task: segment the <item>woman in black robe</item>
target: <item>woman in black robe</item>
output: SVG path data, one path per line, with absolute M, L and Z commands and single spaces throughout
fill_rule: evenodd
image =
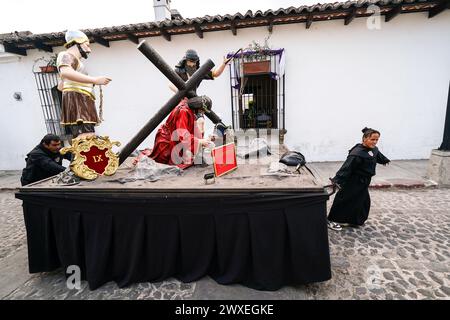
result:
M 380 132 L 367 127 L 362 130 L 363 134 L 362 143 L 359 143 L 349 150 L 349 154 L 346 160 L 342 166 L 331 180 L 339 189 L 336 195 L 328 217 L 328 226 L 334 230 L 341 230 L 343 226 L 362 226 L 368 218 L 370 207 L 370 198 L 368 190 L 372 176 L 374 176 L 377 163 L 385 165 L 391 161 L 381 153 L 376 146 L 380 136 Z

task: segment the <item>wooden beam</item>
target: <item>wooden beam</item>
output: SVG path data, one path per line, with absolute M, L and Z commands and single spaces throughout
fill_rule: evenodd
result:
M 163 28 L 161 28 L 160 31 L 161 35 L 168 41 L 171 41 L 171 35 Z
M 203 32 L 200 26 L 199 25 L 195 25 L 195 32 L 200 39 L 203 39 Z
M 134 43 L 137 44 L 139 44 L 139 38 L 133 34 L 127 34 L 127 36 L 128 40 L 129 40 Z
M 103 38 L 98 36 L 94 36 L 93 39 L 94 37 L 95 42 L 105 47 L 110 47 L 109 42 L 109 41 Z
M 356 16 L 356 12 L 357 12 L 356 8 L 353 8 L 345 18 L 344 26 L 345 25 L 349 25 L 353 20 Z
M 5 43 L 3 44 L 4 46 L 5 52 L 12 53 L 12 54 L 16 54 L 24 56 L 28 56 L 27 55 L 26 49 L 15 47 L 17 46 L 10 45 Z
M 34 44 L 36 48 L 47 52 L 53 52 L 53 51 L 52 47 L 43 43 L 39 41 L 37 42 L 34 43 Z
M 450 0 L 444 0 L 429 10 L 429 13 L 428 18 L 432 18 L 442 12 L 446 9 L 450 9 Z
M 390 11 L 386 13 L 385 18 L 385 22 L 388 22 L 394 18 L 399 14 L 401 13 L 402 9 L 402 5 L 400 4 L 391 9 Z
M 313 21 L 313 13 L 310 13 L 307 19 L 306 24 L 306 29 L 309 29 Z
M 236 24 L 233 20 L 231 23 L 230 29 L 231 28 L 232 33 L 235 37 L 237 34 L 237 29 Z
M 269 33 L 272 33 L 273 31 L 273 20 L 274 19 L 270 18 L 267 20 L 269 21 L 268 28 Z

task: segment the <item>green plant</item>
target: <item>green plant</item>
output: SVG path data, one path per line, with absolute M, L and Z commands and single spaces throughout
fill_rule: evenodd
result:
M 266 38 L 263 45 L 254 40 L 248 46 L 245 50 L 245 51 L 252 52 L 251 54 L 246 57 L 247 62 L 258 61 L 267 60 L 267 56 L 270 50 L 271 50 L 268 44 L 268 38 Z
M 48 61 L 47 66 L 56 66 L 57 62 L 57 54 L 52 54 L 54 55 L 51 55 Z
M 254 101 L 252 100 L 248 102 L 248 119 L 250 120 L 254 119 L 255 114 L 254 105 Z

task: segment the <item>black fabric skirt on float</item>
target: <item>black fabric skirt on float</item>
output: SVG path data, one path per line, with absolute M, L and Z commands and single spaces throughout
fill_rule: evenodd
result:
M 360 226 L 364 224 L 368 217 L 370 209 L 371 202 L 368 188 L 372 178 L 359 175 L 352 175 L 343 187 L 337 192 L 328 217 L 329 221 L 340 223 L 346 223 Z
M 23 205 L 28 247 L 29 269 L 31 273 L 51 271 L 61 267 L 66 268 L 71 265 L 79 265 L 83 278 L 87 280 L 91 289 L 95 289 L 107 282 L 114 281 L 121 287 L 138 282 L 157 282 L 173 277 L 185 282 L 195 281 L 208 275 L 221 284 L 239 283 L 252 288 L 262 290 L 277 290 L 283 286 L 325 281 L 331 279 L 331 274 L 326 215 L 327 193 L 300 194 L 293 192 L 281 192 L 237 194 L 207 194 L 189 195 L 177 193 L 162 195 L 143 194 L 122 192 L 89 193 L 81 191 L 77 193 L 64 191 L 52 192 L 19 192 L 16 196 L 24 201 Z

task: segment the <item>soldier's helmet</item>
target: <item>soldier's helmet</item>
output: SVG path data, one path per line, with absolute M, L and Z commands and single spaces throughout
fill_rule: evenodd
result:
M 89 38 L 86 35 L 86 34 L 81 31 L 77 30 L 70 30 L 66 32 L 65 37 L 66 42 L 64 45 L 64 47 L 68 48 L 74 44 L 76 43 L 81 44 L 87 42 L 89 42 Z
M 196 51 L 192 49 L 190 49 L 186 51 L 184 59 L 185 58 L 187 60 L 195 61 L 199 61 L 199 57 Z

